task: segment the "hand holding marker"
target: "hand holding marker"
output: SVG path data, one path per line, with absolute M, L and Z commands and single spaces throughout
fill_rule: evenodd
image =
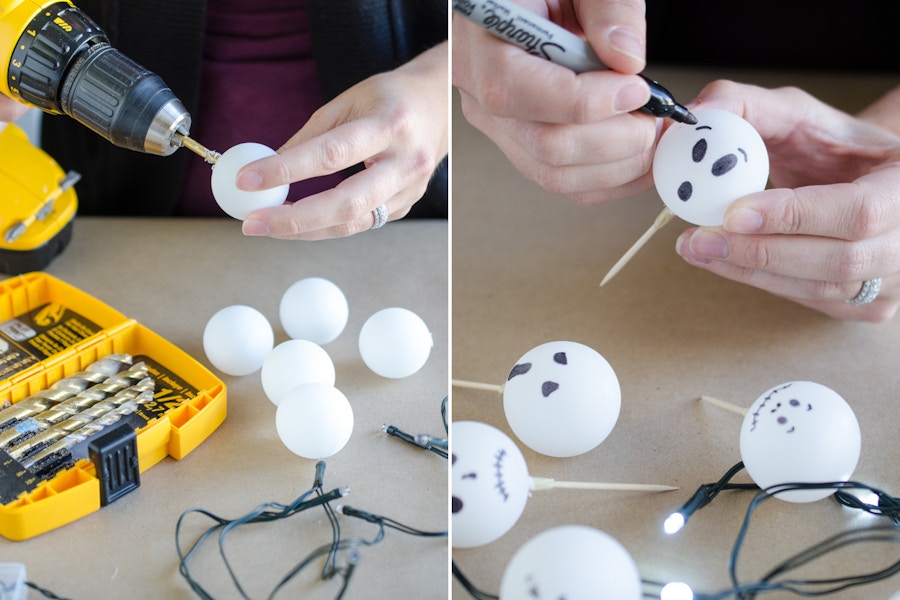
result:
M 521 48 L 530 54 L 541 57 L 579 73 L 607 69 L 587 42 L 583 39 L 550 21 L 542 18 L 509 0 L 453 0 L 453 10 L 497 37 Z M 651 93 L 650 100 L 641 110 L 658 117 L 668 117 L 681 123 L 694 124 L 698 121 L 689 110 L 675 101 L 670 92 L 654 81 L 641 75 L 649 85 Z

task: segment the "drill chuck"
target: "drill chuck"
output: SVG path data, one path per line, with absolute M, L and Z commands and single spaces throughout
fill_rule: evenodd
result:
M 103 30 L 85 14 L 67 2 L 55 2 L 39 10 L 26 26 L 15 44 L 7 70 L 6 83 L 11 95 L 48 113 L 68 115 L 118 146 L 143 152 L 165 156 L 174 152 L 181 144 L 176 131 L 186 134 L 191 126 L 190 116 L 180 101 L 159 76 L 143 67 L 111 46 Z

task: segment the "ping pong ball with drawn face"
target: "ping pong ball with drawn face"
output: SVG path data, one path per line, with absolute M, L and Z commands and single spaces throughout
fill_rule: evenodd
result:
M 503 392 L 504 410 L 511 429 L 523 443 L 537 452 L 553 457 L 572 457 L 592 450 L 608 436 L 617 421 L 621 405 L 621 392 L 617 376 L 605 358 L 590 347 L 572 341 L 554 341 L 537 346 L 521 357 L 510 373 Z
M 525 598 L 552 600 L 563 598 L 567 600 L 593 600 L 597 598 L 614 598 L 618 600 L 639 600 L 642 596 L 641 580 L 636 564 L 625 548 L 611 536 L 593 528 L 579 525 L 566 525 L 547 530 L 530 539 L 518 549 L 505 570 L 501 584 L 499 598 L 503 600 L 513 600 Z
M 672 213 L 690 223 L 703 226 L 717 226 L 723 224 L 725 211 L 736 199 L 765 189 L 769 171 L 768 154 L 762 138 L 748 122 L 733 113 L 717 109 L 700 109 L 693 112 L 699 123 L 692 125 L 680 123 L 671 126 L 661 138 L 656 149 L 652 168 L 655 186 L 660 197 Z
M 457 548 L 469 548 L 487 544 L 499 538 L 512 528 L 524 510 L 531 484 L 524 457 L 512 440 L 502 432 L 487 424 L 471 421 L 461 421 L 452 423 L 451 435 L 452 453 L 452 545 Z
M 861 448 L 860 428 L 852 409 L 842 397 L 826 386 L 809 381 L 794 381 L 777 386 L 767 391 L 755 401 L 745 416 L 740 433 L 740 452 L 746 469 L 754 482 L 762 488 L 785 483 L 825 483 L 849 480 L 858 462 Z M 778 493 L 775 497 L 792 502 L 811 502 L 834 494 L 835 489 L 816 489 Z
M 214 198 L 224 212 L 235 219 L 242 220 L 251 212 L 259 209 L 283 205 L 289 191 L 289 184 L 263 190 L 249 191 L 238 189 L 236 185 L 236 177 L 239 170 L 253 161 L 275 155 L 275 151 L 262 144 L 249 142 L 236 145 L 225 152 L 218 158 L 212 170 L 211 185 Z

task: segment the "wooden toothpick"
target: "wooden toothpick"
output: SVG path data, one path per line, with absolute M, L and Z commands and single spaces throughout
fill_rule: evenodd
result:
M 588 482 L 578 482 L 558 481 L 548 478 L 531 477 L 533 491 L 539 491 L 558 488 L 609 491 L 663 492 L 676 490 L 679 488 L 665 485 L 647 484 L 634 484 L 612 483 Z
M 698 399 L 723 409 L 734 412 L 743 416 L 747 414 L 747 409 L 738 406 L 710 396 L 702 396 Z
M 457 387 L 496 392 L 502 394 L 504 390 L 504 385 L 482 383 L 457 379 L 451 379 L 452 386 Z
M 654 234 L 665 226 L 675 215 L 666 207 L 656 218 L 652 225 L 612 267 L 600 283 L 601 288 L 618 273 L 650 239 Z

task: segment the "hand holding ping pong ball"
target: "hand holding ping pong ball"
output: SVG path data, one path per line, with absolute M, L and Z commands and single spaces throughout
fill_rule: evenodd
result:
M 642 583 L 636 564 L 626 549 L 616 540 L 607 534 L 590 527 L 578 525 L 566 525 L 547 530 L 531 538 L 517 550 L 504 572 L 499 595 L 500 600 L 514 600 L 524 598 L 564 598 L 568 600 L 593 600 L 597 598 L 613 598 L 617 600 L 639 600 L 642 596 Z
M 499 538 L 512 528 L 522 513 L 528 498 L 531 483 L 524 457 L 513 441 L 501 431 L 487 424 L 473 421 L 453 422 L 451 429 L 452 462 L 452 543 L 454 548 L 468 548 L 484 545 Z
M 267 319 L 257 310 L 245 305 L 234 305 L 222 309 L 212 316 L 204 329 L 203 340 L 204 351 L 214 367 L 227 374 L 238 376 L 250 374 L 260 369 L 274 345 L 274 333 Z
M 849 480 L 857 464 L 861 449 L 861 433 L 856 417 L 848 403 L 830 388 L 814 382 L 794 381 L 774 387 L 759 397 L 746 413 L 740 433 L 740 452 L 746 469 L 754 482 L 762 488 L 785 483 L 825 483 Z M 835 489 L 813 489 L 778 493 L 775 497 L 792 502 L 811 502 L 834 494 Z
M 764 189 L 768 178 L 769 168 L 768 154 L 764 142 L 753 126 L 737 115 L 720 109 L 699 109 L 693 112 L 699 123 L 692 125 L 681 123 L 670 126 L 660 140 L 655 152 L 652 170 L 655 186 L 660 197 L 672 213 L 688 222 L 702 226 L 722 226 L 727 208 L 737 199 Z
M 537 452 L 554 457 L 571 457 L 591 451 L 609 435 L 617 421 L 621 405 L 621 393 L 618 379 L 611 366 L 604 357 L 588 346 L 572 341 L 554 341 L 537 346 L 523 355 L 512 369 L 503 388 L 504 411 L 511 429 L 523 443 Z
M 354 419 L 352 409 L 345 395 L 332 386 L 324 383 L 311 382 L 297 385 L 284 395 L 276 411 L 276 429 L 279 437 L 289 450 L 302 457 L 312 459 L 323 459 L 334 455 L 346 445 L 352 433 Z
M 212 170 L 211 185 L 214 197 L 222 210 L 235 219 L 242 220 L 251 212 L 259 209 L 283 205 L 289 191 L 289 184 L 263 190 L 249 191 L 238 189 L 236 185 L 236 177 L 239 170 L 253 161 L 275 155 L 275 151 L 262 144 L 249 142 L 236 145 L 225 152 L 218 158 Z

